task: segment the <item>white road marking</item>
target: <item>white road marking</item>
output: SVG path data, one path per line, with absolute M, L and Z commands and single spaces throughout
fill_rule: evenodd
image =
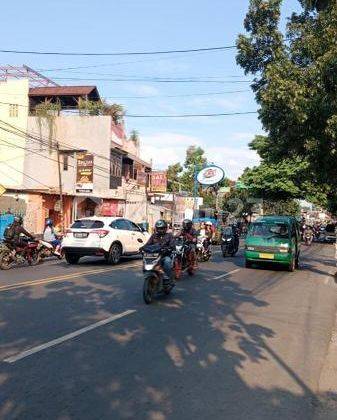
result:
M 240 269 L 236 269 L 234 270 L 229 272 L 212 278 L 213 280 L 217 280 L 223 278 L 224 278 L 233 274 L 240 271 Z
M 330 279 L 327 277 L 324 282 L 325 285 L 328 285 Z
M 74 338 L 87 332 L 109 323 L 136 312 L 136 310 L 128 310 L 121 313 L 113 315 L 112 316 L 90 325 L 58 338 L 25 351 L 13 356 L 10 356 L 2 361 L 8 363 L 13 363 L 17 361 L 44 350 L 48 348 L 53 347 L 66 341 Z

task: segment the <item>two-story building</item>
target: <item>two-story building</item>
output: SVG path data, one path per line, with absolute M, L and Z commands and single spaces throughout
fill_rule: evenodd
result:
M 56 224 L 61 222 L 61 191 L 65 226 L 69 225 L 75 218 L 93 215 L 125 216 L 139 222 L 147 221 L 147 179 L 152 166 L 140 158 L 139 144 L 127 138 L 124 127 L 123 119 L 116 120 L 114 116 L 91 108 L 86 109 L 85 104 L 95 105 L 101 103 L 99 92 L 95 86 L 59 86 L 37 73 L 38 86 L 32 84 L 35 72 L 31 69 L 25 74 L 14 77 L 10 71 L 0 77 L 0 182 L 7 190 L 6 194 L 0 198 L 0 210 L 24 213 L 26 227 L 37 233 L 41 232 L 46 218 L 52 218 Z

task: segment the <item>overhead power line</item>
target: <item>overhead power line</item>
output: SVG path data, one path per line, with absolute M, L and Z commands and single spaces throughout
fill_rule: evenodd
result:
M 89 81 L 102 82 L 106 81 L 111 82 L 140 82 L 145 83 L 143 82 L 152 83 L 206 83 L 221 84 L 244 83 L 252 83 L 252 80 L 224 80 L 196 79 L 190 78 L 182 79 L 152 78 L 91 78 L 69 77 L 53 77 L 53 80 L 81 81 Z
M 84 52 L 65 52 L 45 51 L 23 50 L 0 49 L 1 53 L 21 54 L 38 55 L 46 55 L 69 56 L 123 56 L 156 55 L 188 53 L 210 51 L 208 52 L 224 50 L 237 48 L 235 45 L 230 45 L 228 46 L 213 47 L 201 48 L 185 49 L 171 50 L 146 51 L 128 52 L 108 52 L 104 53 Z
M 246 112 L 241 112 L 225 113 L 221 113 L 199 114 L 187 114 L 165 115 L 144 115 L 130 114 L 126 114 L 124 115 L 130 118 L 182 118 L 203 117 L 214 117 L 229 116 L 244 115 L 255 114 L 258 112 L 256 111 L 248 111 Z
M 217 95 L 230 94 L 247 92 L 251 92 L 252 91 L 247 89 L 245 90 L 241 90 L 225 91 L 217 92 L 195 93 L 190 94 L 170 95 L 151 95 L 145 96 L 147 95 L 141 96 L 109 96 L 105 98 L 107 99 L 145 99 L 152 98 L 150 99 L 161 98 L 173 98 L 203 96 L 213 96 Z

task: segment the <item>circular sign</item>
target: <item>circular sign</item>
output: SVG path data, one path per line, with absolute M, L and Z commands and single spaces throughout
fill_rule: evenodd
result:
M 219 167 L 215 166 L 210 166 L 205 168 L 198 173 L 197 178 L 198 182 L 203 185 L 213 185 L 218 183 L 222 181 L 225 175 L 223 169 Z

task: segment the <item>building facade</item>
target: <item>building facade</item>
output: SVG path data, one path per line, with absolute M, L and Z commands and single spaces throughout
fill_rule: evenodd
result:
M 24 215 L 26 227 L 33 232 L 41 234 L 46 218 L 52 218 L 55 224 L 61 223 L 61 209 L 60 190 L 62 190 L 64 222 L 66 227 L 76 218 L 95 215 L 128 217 L 136 222 L 147 221 L 148 208 L 147 197 L 147 181 L 152 165 L 140 159 L 139 145 L 126 137 L 123 121 L 117 121 L 110 115 L 93 115 L 89 112 L 83 112 L 78 105 L 86 101 L 92 103 L 101 101 L 96 86 L 55 86 L 50 83 L 46 86 L 31 87 L 29 78 L 15 80 L 8 78 L 0 82 L 0 182 L 7 190 L 4 196 L 0 198 L 0 212 L 14 211 Z M 15 210 L 8 204 L 20 201 L 21 205 Z

